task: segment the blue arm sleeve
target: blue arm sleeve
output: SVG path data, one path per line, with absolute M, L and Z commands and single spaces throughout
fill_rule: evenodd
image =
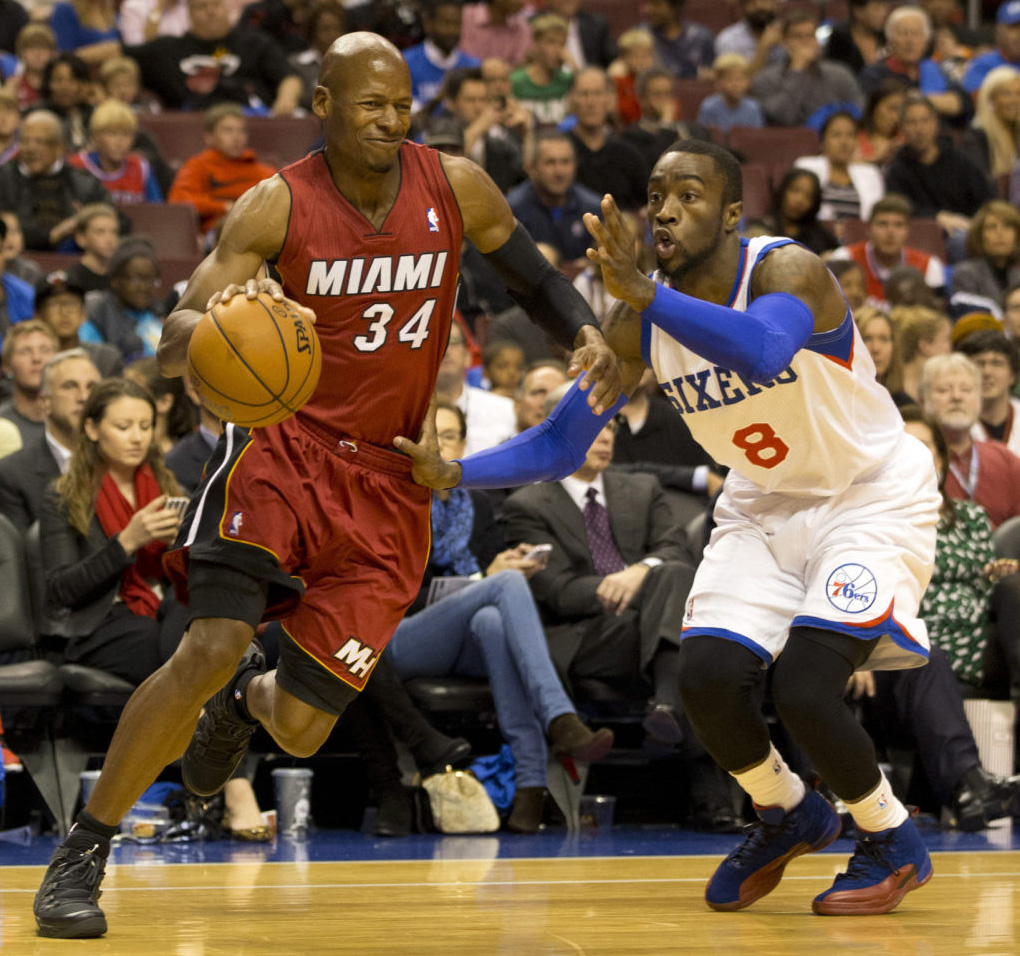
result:
M 642 313 L 642 319 L 650 322 L 702 357 L 751 381 L 761 383 L 770 381 L 788 366 L 796 352 L 805 345 L 814 330 L 814 315 L 803 301 L 788 293 L 769 293 L 756 298 L 744 313 L 658 285 L 653 302 Z
M 544 422 L 495 447 L 477 453 L 459 461 L 462 471 L 459 487 L 479 489 L 512 487 L 542 481 L 555 481 L 574 473 L 583 462 L 588 449 L 601 430 L 627 402 L 628 398 L 622 394 L 614 406 L 599 416 L 594 415 L 587 403 L 587 393 L 581 391 L 576 381 Z

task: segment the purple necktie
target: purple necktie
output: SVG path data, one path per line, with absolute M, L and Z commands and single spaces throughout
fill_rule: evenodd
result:
M 583 516 L 596 574 L 603 576 L 623 570 L 625 565 L 612 536 L 607 509 L 597 501 L 597 488 L 589 487 L 586 493 L 588 500 L 583 510 Z

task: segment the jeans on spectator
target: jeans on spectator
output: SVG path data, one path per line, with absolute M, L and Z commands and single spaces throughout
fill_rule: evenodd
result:
M 547 747 L 544 733 L 555 716 L 575 710 L 554 670 L 539 617 L 525 577 L 517 570 L 507 570 L 473 583 L 401 622 L 387 648 L 391 663 L 402 679 L 455 675 L 487 678 L 490 683 L 500 728 L 513 753 L 516 765 L 515 779 L 518 787 L 544 786 L 546 782 Z

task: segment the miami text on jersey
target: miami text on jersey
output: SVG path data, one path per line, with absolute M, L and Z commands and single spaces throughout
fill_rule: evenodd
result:
M 447 250 L 436 253 L 409 254 L 397 256 L 360 257 L 351 259 L 312 260 L 309 265 L 305 293 L 312 296 L 333 296 L 396 292 L 439 288 L 443 283 L 448 257 Z

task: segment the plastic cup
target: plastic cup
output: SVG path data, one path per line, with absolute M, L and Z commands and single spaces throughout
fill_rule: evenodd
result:
M 286 836 L 302 836 L 306 834 L 311 822 L 311 787 L 313 772 L 310 768 L 279 768 L 272 771 L 275 787 L 278 832 Z
M 582 826 L 591 829 L 608 831 L 612 828 L 615 809 L 616 797 L 611 795 L 582 795 L 580 802 L 579 813 Z
M 83 807 L 87 804 L 94 786 L 100 775 L 101 770 L 85 770 L 80 773 L 81 797 Z

